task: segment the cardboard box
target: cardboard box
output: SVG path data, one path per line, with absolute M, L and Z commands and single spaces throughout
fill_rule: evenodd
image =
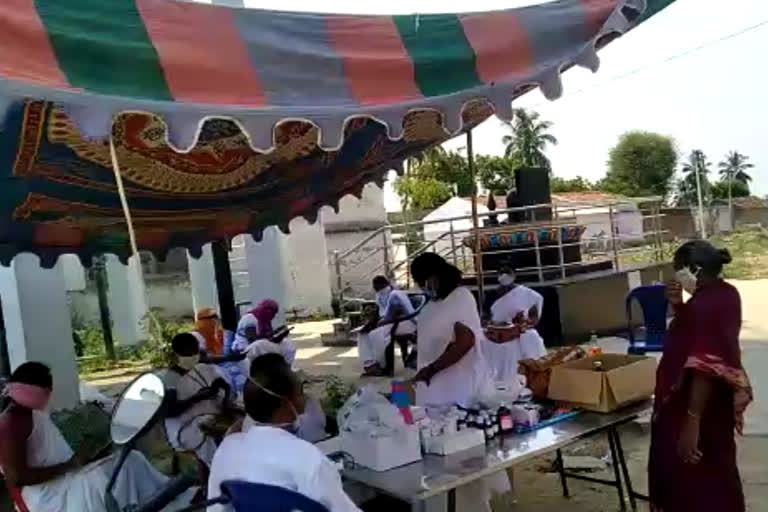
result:
M 394 435 L 374 438 L 365 433 L 341 432 L 340 437 L 341 450 L 348 453 L 353 459 L 356 464 L 378 471 L 383 471 L 415 462 L 422 459 L 420 438 L 418 429 L 414 424 L 405 427 Z
M 629 404 L 649 398 L 654 394 L 657 359 L 652 357 L 615 354 L 604 354 L 596 356 L 568 362 L 553 368 L 549 384 L 548 398 L 558 401 L 568 402 L 579 408 L 600 412 L 610 412 Z M 601 361 L 603 371 L 594 371 L 594 361 Z

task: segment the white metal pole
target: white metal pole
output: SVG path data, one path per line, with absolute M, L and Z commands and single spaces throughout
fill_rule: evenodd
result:
M 733 213 L 732 198 L 732 183 L 734 174 L 730 172 L 727 173 L 728 181 L 728 207 L 729 211 L 730 227 L 733 232 L 735 224 Z
M 700 235 L 703 240 L 707 238 L 704 219 L 704 214 L 700 175 L 699 170 L 699 166 L 695 164 L 694 169 L 695 173 L 697 190 L 699 215 Z

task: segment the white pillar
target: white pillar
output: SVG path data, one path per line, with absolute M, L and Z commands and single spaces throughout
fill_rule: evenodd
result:
M 220 312 L 218 300 L 218 294 L 215 277 L 212 252 L 210 244 L 206 244 L 203 248 L 202 255 L 197 260 L 187 253 L 188 265 L 191 288 L 192 300 L 192 307 L 195 314 L 202 308 L 208 307 L 212 307 Z
M 283 306 L 287 311 L 296 310 L 299 315 L 316 313 L 329 314 L 333 312 L 331 305 L 332 299 L 330 284 L 331 276 L 328 261 L 328 253 L 324 228 L 322 222 L 318 221 L 314 224 L 309 224 L 304 218 L 296 218 L 290 224 L 290 236 L 282 235 L 287 252 L 285 261 L 289 285 L 286 302 Z
M 0 297 L 5 325 L 10 365 L 13 370 L 26 361 L 37 361 L 45 363 L 51 368 L 54 381 L 53 408 L 58 409 L 75 407 L 79 399 L 77 367 L 72 336 L 71 318 L 67 303 L 64 277 L 60 264 L 50 270 L 41 268 L 37 257 L 30 254 L 21 254 L 14 259 L 9 267 L 0 266 Z
M 115 255 L 106 255 L 106 271 L 108 283 L 108 300 L 116 341 L 120 346 L 130 346 L 135 345 L 146 340 L 146 331 L 144 327 L 148 311 L 145 295 L 143 278 L 140 261 L 135 257 L 130 257 L 128 265 L 123 265 Z
M 245 252 L 249 277 L 250 297 L 254 306 L 263 299 L 272 299 L 278 302 L 281 306 L 279 313 L 273 321 L 274 325 L 279 325 L 285 322 L 285 306 L 288 295 L 288 286 L 289 282 L 285 263 L 288 258 L 283 235 L 276 227 L 270 227 L 265 230 L 262 241 L 257 243 L 249 236 L 245 236 Z

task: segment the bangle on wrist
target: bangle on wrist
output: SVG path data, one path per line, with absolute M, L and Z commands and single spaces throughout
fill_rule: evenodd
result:
M 687 416 L 688 416 L 696 420 L 700 420 L 702 415 L 694 413 L 692 411 L 688 410 L 687 411 Z

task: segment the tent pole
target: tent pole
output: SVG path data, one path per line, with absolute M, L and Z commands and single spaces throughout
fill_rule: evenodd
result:
M 226 240 L 219 240 L 211 243 L 213 264 L 220 312 L 221 324 L 224 329 L 233 332 L 237 330 L 238 314 L 235 302 L 234 291 L 228 251 L 228 244 Z
M 116 361 L 116 354 L 112 329 L 112 322 L 110 309 L 108 299 L 108 282 L 105 264 L 105 255 L 99 255 L 94 258 L 92 263 L 97 293 L 101 324 L 104 340 L 105 353 L 108 359 L 112 361 Z
M 477 180 L 474 159 L 473 147 L 472 130 L 466 132 L 467 150 L 467 159 L 472 181 L 472 191 L 471 204 L 474 238 L 475 271 L 478 289 L 478 307 L 482 317 L 484 301 L 484 277 L 482 261 L 482 249 L 480 243 L 479 222 L 477 208 Z

